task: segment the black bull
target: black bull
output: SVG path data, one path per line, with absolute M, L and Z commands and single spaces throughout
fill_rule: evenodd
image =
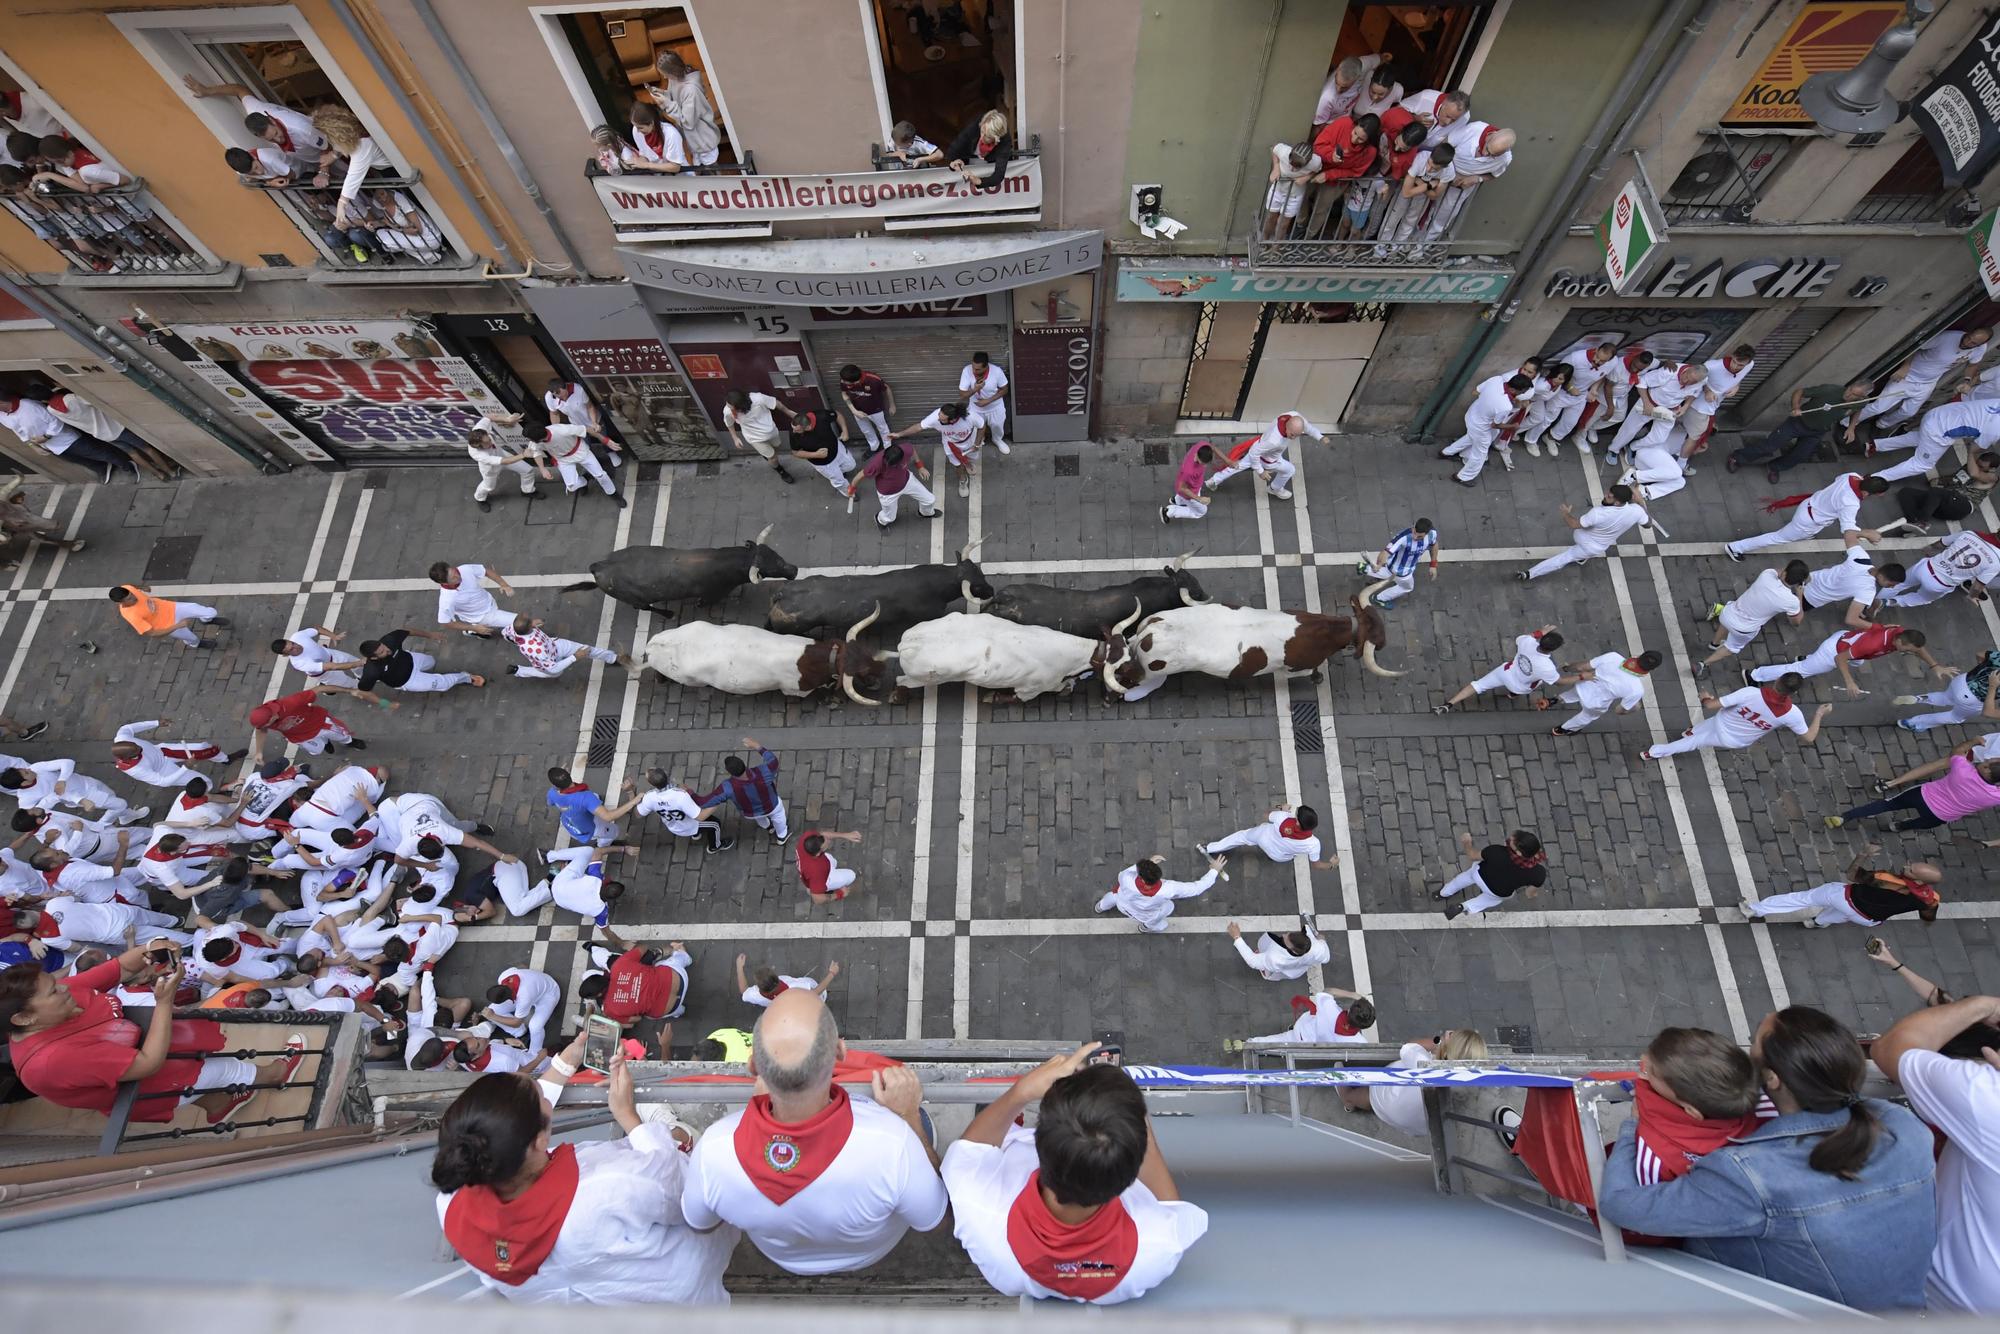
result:
M 597 589 L 626 605 L 671 616 L 673 604 L 692 598 L 704 608 L 724 600 L 736 587 L 762 580 L 791 580 L 798 569 L 762 542 L 769 528 L 757 538 L 732 547 L 689 549 L 644 545 L 621 548 L 589 566 L 592 579 L 564 586 L 563 593 Z
M 891 636 L 912 625 L 944 616 L 961 597 L 980 602 L 993 596 L 993 590 L 974 561 L 962 558 L 955 564 L 927 564 L 875 575 L 813 577 L 768 586 L 765 625 L 771 631 L 820 638 L 839 638 L 880 607 L 875 633 Z
M 1143 577 L 1114 586 L 1085 590 L 1064 589 L 1040 584 L 1018 584 L 1001 587 L 986 612 L 1019 624 L 1038 626 L 1086 638 L 1097 638 L 1132 615 L 1136 601 L 1140 619 L 1184 605 L 1195 605 L 1209 600 L 1200 586 L 1187 571 L 1170 566 L 1163 574 Z

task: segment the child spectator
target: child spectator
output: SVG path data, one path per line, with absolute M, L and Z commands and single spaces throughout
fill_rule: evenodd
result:
M 1634 1113 L 1637 1124 L 1636 1176 L 1641 1185 L 1657 1184 L 1684 1175 L 1700 1157 L 1755 1129 L 1761 1118 L 1777 1114 L 1768 1103 L 1760 1110 L 1756 1073 L 1750 1057 L 1735 1043 L 1704 1029 L 1671 1027 L 1662 1030 L 1647 1047 L 1640 1061 L 1640 1079 L 1634 1083 Z
M 1273 239 L 1289 232 L 1304 200 L 1310 192 L 1309 183 L 1324 165 L 1309 143 L 1288 144 L 1281 142 L 1273 145 L 1263 233 L 1264 239 Z
M 915 168 L 934 165 L 942 162 L 943 155 L 938 146 L 919 135 L 911 122 L 904 120 L 896 123 L 891 130 L 891 142 L 883 156 L 904 168 Z
M 631 150 L 609 126 L 600 124 L 590 131 L 595 153 L 595 163 L 600 173 L 608 175 L 616 175 L 624 173 L 623 155 Z

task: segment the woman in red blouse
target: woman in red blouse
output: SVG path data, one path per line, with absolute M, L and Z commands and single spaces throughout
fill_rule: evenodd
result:
M 304 1039 L 294 1036 L 290 1056 L 260 1065 L 249 1060 L 211 1055 L 225 1045 L 223 1027 L 212 1021 L 176 1021 L 172 1002 L 184 976 L 179 965 L 157 976 L 144 945 L 60 982 L 35 963 L 22 963 L 0 971 L 0 1030 L 20 1081 L 33 1093 L 61 1106 L 109 1114 L 121 1083 L 137 1080 L 142 1094 L 179 1092 L 184 1096 L 141 1098 L 132 1105 L 132 1121 L 170 1121 L 181 1102 L 194 1101 L 207 1112 L 210 1125 L 222 1122 L 253 1094 L 229 1091 L 232 1085 L 282 1085 L 303 1055 Z M 148 979 L 156 1002 L 144 1035 L 111 993 L 123 983 L 137 985 Z

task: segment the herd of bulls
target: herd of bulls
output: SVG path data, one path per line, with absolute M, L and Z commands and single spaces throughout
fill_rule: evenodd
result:
M 740 694 L 775 692 L 801 698 L 837 688 L 858 704 L 874 706 L 930 685 L 961 681 L 1020 701 L 1071 688 L 1096 673 L 1114 698 L 1141 699 L 1171 675 L 1190 671 L 1233 680 L 1281 672 L 1313 674 L 1335 655 L 1350 648 L 1372 674 L 1395 676 L 1374 659 L 1386 640 L 1384 621 L 1364 590 L 1351 600 L 1352 617 L 1239 607 L 1211 602 L 1181 557 L 1154 574 L 1105 588 L 1078 590 L 1020 583 L 995 590 L 974 559 L 980 543 L 972 542 L 952 564 L 924 564 L 878 574 L 806 577 L 765 543 L 770 527 L 740 546 L 706 549 L 628 546 L 591 565 L 592 580 L 570 585 L 563 592 L 599 590 L 624 604 L 670 617 L 684 600 L 708 609 L 740 593 L 747 612 L 761 611 L 762 626 L 692 621 L 670 627 L 648 641 L 647 662 L 668 680 Z

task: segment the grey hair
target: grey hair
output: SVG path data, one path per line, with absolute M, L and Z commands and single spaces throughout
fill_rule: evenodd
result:
M 1445 93 L 1439 99 L 1440 103 L 1448 103 L 1455 106 L 1464 112 L 1469 112 L 1470 106 L 1470 96 L 1462 91 L 1453 90 Z
M 1361 78 L 1363 71 L 1362 63 L 1358 57 L 1349 57 L 1342 60 L 1336 68 L 1336 74 L 1348 81 L 1350 85 Z
M 775 1096 L 791 1096 L 807 1092 L 827 1084 L 831 1079 L 838 1056 L 839 1036 L 836 1023 L 829 1007 L 821 1004 L 814 1039 L 803 1060 L 795 1065 L 785 1065 L 776 1061 L 765 1051 L 762 1039 L 762 1027 L 768 1008 L 753 1027 L 752 1044 L 757 1073 Z

